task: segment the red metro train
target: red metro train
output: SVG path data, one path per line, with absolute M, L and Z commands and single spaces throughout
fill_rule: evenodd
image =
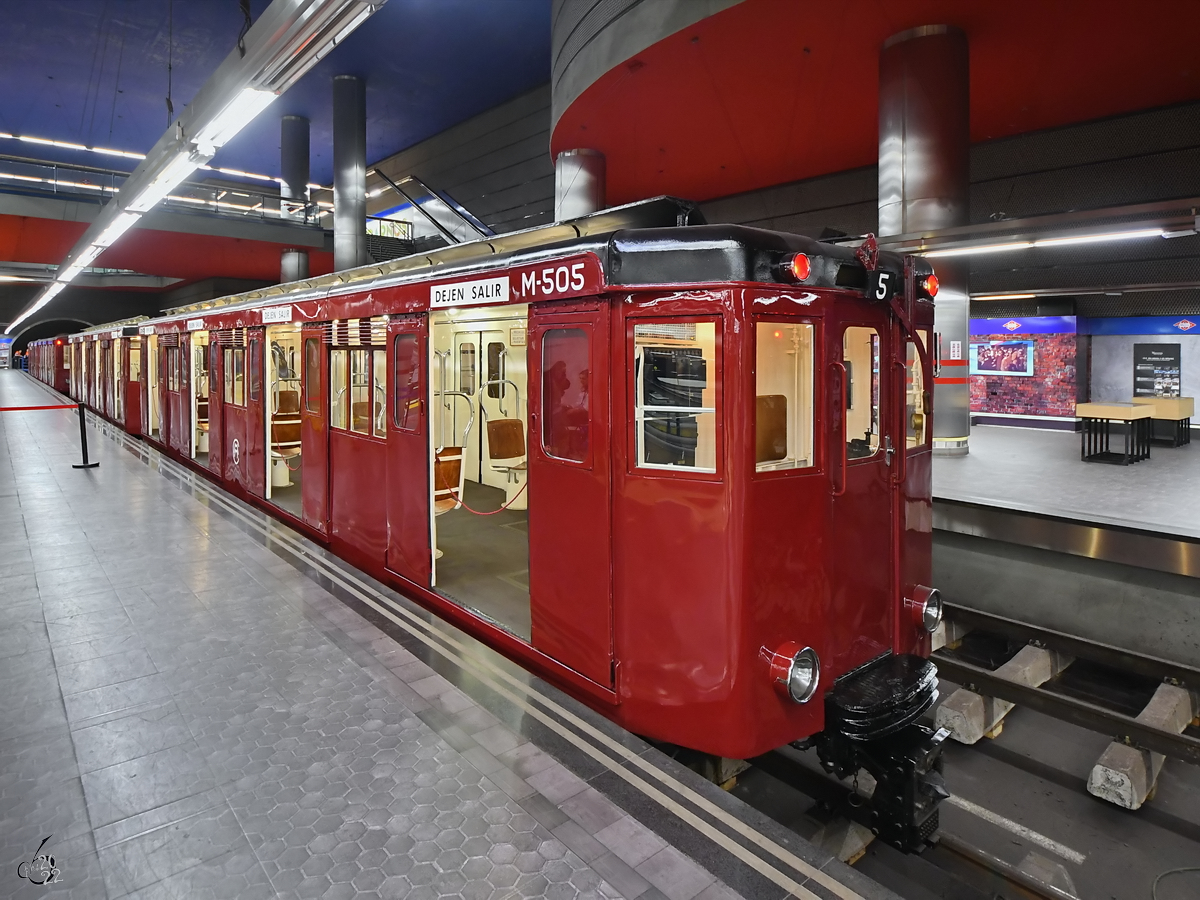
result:
M 56 337 L 31 341 L 27 347 L 28 363 L 28 370 L 34 377 L 62 393 L 67 393 L 69 388 L 69 368 L 70 358 L 67 352 L 67 335 L 61 335 Z
M 925 261 L 876 251 L 873 238 L 856 250 L 748 227 L 687 224 L 692 207 L 663 198 L 577 220 L 231 297 L 131 325 L 118 323 L 71 337 L 71 393 L 121 426 L 200 468 L 235 494 L 264 506 L 359 566 L 575 695 L 638 735 L 719 757 L 743 760 L 800 740 L 816 746 L 827 769 L 843 776 L 865 766 L 877 778 L 872 825 L 888 840 L 914 850 L 937 828 L 941 738 L 916 721 L 937 697 L 936 671 L 926 657 L 941 611 L 931 572 L 931 337 L 936 279 Z M 627 228 L 665 212 L 672 226 Z

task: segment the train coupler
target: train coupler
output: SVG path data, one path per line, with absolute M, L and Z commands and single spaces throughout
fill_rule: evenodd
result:
M 915 721 L 938 698 L 936 668 L 927 660 L 915 656 L 888 656 L 843 677 L 826 696 L 826 728 L 815 740 L 822 767 L 839 778 L 855 777 L 864 769 L 876 783 L 868 801 L 855 815 L 878 836 L 904 852 L 920 852 L 930 843 L 938 827 L 938 805 L 949 795 L 944 784 L 941 754 L 948 732 L 941 728 L 936 731 Z

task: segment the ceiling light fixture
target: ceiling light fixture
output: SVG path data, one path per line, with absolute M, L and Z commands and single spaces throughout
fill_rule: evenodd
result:
M 1126 231 L 1039 239 L 1028 241 L 1007 242 L 998 244 L 958 247 L 929 251 L 922 254 L 927 258 L 939 258 L 1000 252 L 1022 249 L 1063 246 L 1128 240 L 1152 237 L 1165 237 L 1168 233 L 1161 228 L 1151 228 Z
M 1031 299 L 1037 296 L 1035 293 L 1011 293 L 1008 294 L 971 295 L 971 299 L 985 301 Z
M 218 149 L 222 147 L 271 104 L 277 96 L 274 92 L 255 88 L 245 88 L 215 117 L 201 129 L 194 140 L 204 154 L 210 156 Z

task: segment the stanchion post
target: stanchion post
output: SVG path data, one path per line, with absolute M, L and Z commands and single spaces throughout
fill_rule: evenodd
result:
M 80 427 L 82 458 L 82 464 L 73 465 L 73 468 L 80 469 L 86 469 L 98 467 L 99 462 L 89 462 L 88 453 L 86 427 L 86 416 L 84 403 L 78 403 L 78 411 Z

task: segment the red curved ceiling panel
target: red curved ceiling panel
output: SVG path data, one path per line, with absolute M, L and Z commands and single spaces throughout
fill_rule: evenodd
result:
M 552 153 L 583 146 L 606 153 L 608 202 L 613 205 L 663 193 L 701 200 L 872 164 L 877 160 L 878 55 L 885 38 L 923 24 L 954 23 L 967 32 L 971 48 L 971 141 L 976 142 L 1200 98 L 1200 66 L 1194 37 L 1200 33 L 1200 4 L 1189 0 L 1159 0 L 1133 5 L 1124 0 L 973 0 L 860 0 L 854 3 L 821 3 L 804 0 L 748 0 L 665 39 L 613 69 L 584 92 L 562 115 L 552 134 Z

